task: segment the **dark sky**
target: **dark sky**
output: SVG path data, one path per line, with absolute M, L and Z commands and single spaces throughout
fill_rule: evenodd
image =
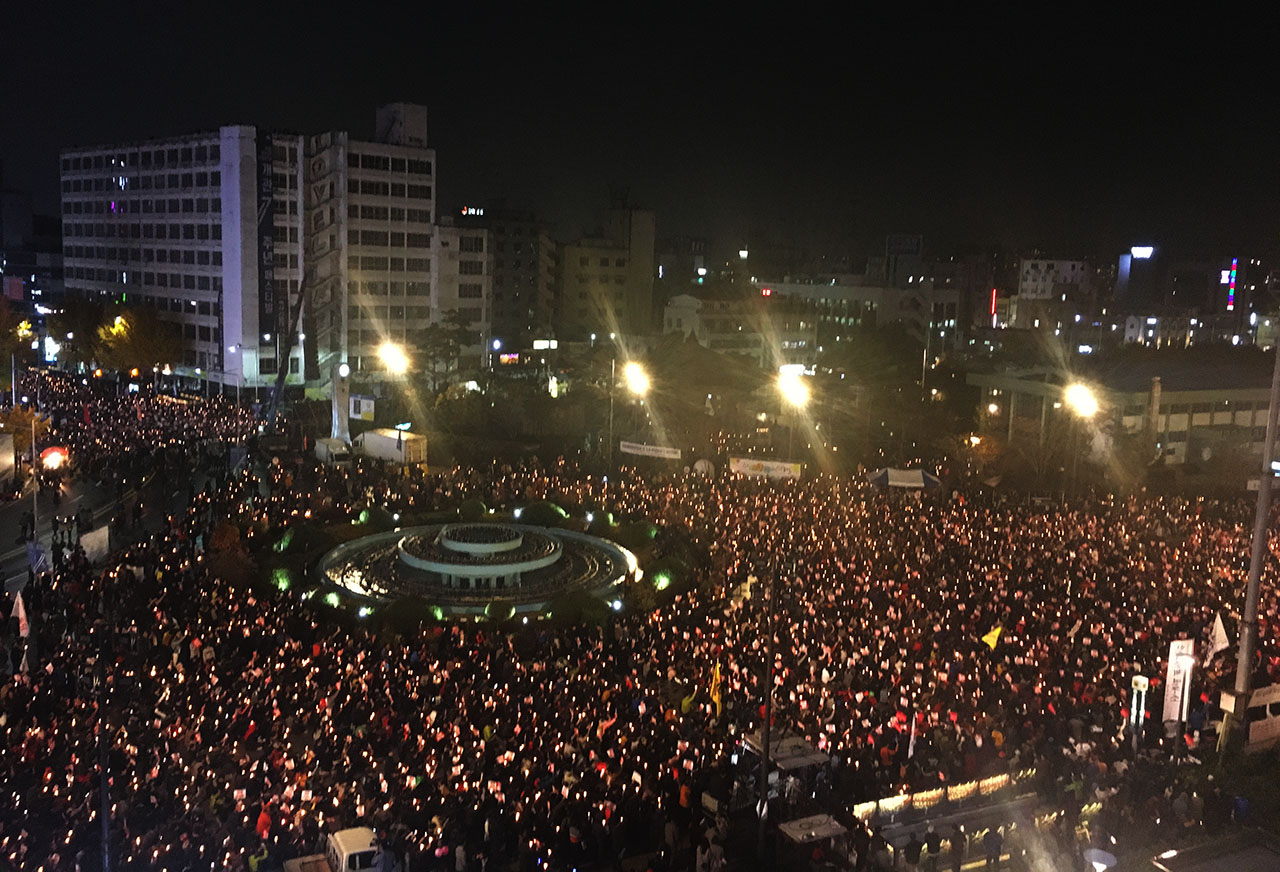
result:
M 377 104 L 404 99 L 429 106 L 441 209 L 500 197 L 537 210 L 564 235 L 584 230 L 615 188 L 658 213 L 660 235 L 701 235 L 725 246 L 766 239 L 833 253 L 867 254 L 890 232 L 919 232 L 938 254 L 994 247 L 1108 259 L 1138 240 L 1169 245 L 1189 255 L 1275 251 L 1280 130 L 1270 66 L 1251 65 L 1239 45 L 1222 52 L 1213 33 L 1155 34 L 1137 22 L 930 22 L 927 8 L 903 7 L 889 27 L 802 15 L 788 23 L 784 6 L 755 21 L 726 6 L 705 14 L 629 4 L 591 6 L 590 26 L 555 18 L 553 3 L 512 15 L 496 4 L 417 4 L 413 13 L 369 3 L 328 6 L 264 3 L 239 15 L 226 3 L 13 4 L 0 55 L 0 151 L 7 187 L 33 190 L 44 210 L 57 209 L 57 149 L 68 145 L 123 141 L 242 122 L 304 132 L 339 128 L 367 138 Z

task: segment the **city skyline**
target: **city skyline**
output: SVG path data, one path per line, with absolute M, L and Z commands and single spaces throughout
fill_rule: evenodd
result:
M 1238 64 L 1172 63 L 1173 54 L 1123 39 L 1066 41 L 1068 29 L 1044 44 L 968 28 L 923 30 L 881 47 L 871 38 L 837 50 L 820 38 L 793 44 L 785 26 L 775 34 L 715 20 L 682 20 L 679 27 L 555 29 L 553 20 L 533 22 L 436 9 L 417 26 L 388 27 L 384 18 L 309 23 L 289 9 L 194 21 L 166 8 L 140 6 L 64 23 L 48 8 L 21 11 L 6 63 L 8 106 L 0 142 L 5 187 L 31 190 L 41 212 L 56 212 L 58 150 L 246 123 L 280 131 L 371 130 L 371 106 L 402 99 L 428 106 L 431 140 L 439 155 L 441 212 L 471 202 L 504 202 L 536 211 L 563 237 L 591 230 L 594 216 L 618 194 L 658 213 L 659 237 L 702 236 L 724 249 L 756 241 L 799 246 L 822 254 L 874 255 L 888 233 L 922 233 L 932 255 L 1001 248 L 1109 260 L 1132 244 L 1155 242 L 1195 257 L 1230 249 L 1268 256 L 1276 248 L 1268 198 L 1278 174 L 1265 156 L 1276 122 L 1241 118 L 1264 86 Z

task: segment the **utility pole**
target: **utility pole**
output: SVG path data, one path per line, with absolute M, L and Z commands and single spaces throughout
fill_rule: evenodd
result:
M 612 473 L 614 433 L 614 396 L 616 392 L 616 348 L 611 363 L 611 369 L 609 395 L 609 409 L 607 458 L 608 470 Z
M 36 412 L 33 407 L 31 422 L 31 457 L 33 486 L 33 525 L 32 536 L 38 547 L 38 497 L 40 486 L 36 448 Z
M 769 794 L 772 704 L 774 677 L 773 624 L 773 599 L 776 571 L 776 565 L 770 573 L 767 589 L 768 597 L 764 602 L 764 622 L 766 633 L 764 680 L 764 716 L 761 734 L 761 758 L 758 812 L 759 820 L 757 859 L 763 864 L 766 848 L 767 810 Z
M 110 814 L 111 808 L 109 784 L 109 727 L 107 721 L 107 706 L 106 659 L 108 648 L 104 634 L 104 640 L 100 646 L 96 682 L 97 686 L 98 716 L 98 752 L 100 772 L 100 800 L 101 848 L 102 858 L 101 867 L 104 872 L 110 872 Z M 104 622 L 102 629 L 105 634 L 110 632 Z
M 1235 683 L 1234 717 L 1228 719 L 1223 728 L 1225 740 L 1237 721 L 1243 722 L 1252 690 L 1252 670 L 1257 638 L 1260 579 L 1264 559 L 1268 549 L 1268 524 L 1274 473 L 1271 465 L 1274 457 L 1277 423 L 1277 414 L 1280 409 L 1280 347 L 1277 347 L 1265 435 L 1253 534 L 1252 549 L 1244 613 L 1240 628 L 1240 638 Z

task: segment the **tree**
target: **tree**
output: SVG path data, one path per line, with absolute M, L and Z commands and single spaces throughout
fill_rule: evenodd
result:
M 32 423 L 34 418 L 37 441 L 49 431 L 49 422 L 34 409 L 16 405 L 6 410 L 0 411 L 0 434 L 9 434 L 13 436 L 15 453 L 20 456 L 28 451 L 31 445 Z
M 0 297 L 0 353 L 3 357 L 3 371 L 11 380 L 12 374 L 11 366 L 15 358 L 20 363 L 30 356 L 30 345 L 33 335 L 30 322 L 22 319 L 11 308 L 7 299 Z
M 141 307 L 115 309 L 107 312 L 108 318 L 96 332 L 101 344 L 98 362 L 108 368 L 124 373 L 134 368 L 149 370 L 154 366 L 176 363 L 181 353 L 180 339 L 177 324 L 160 320 L 153 309 Z
M 99 331 L 106 321 L 106 308 L 100 301 L 86 298 L 69 298 L 60 311 L 49 316 L 48 323 L 51 335 L 63 346 L 58 356 L 62 362 L 90 366 L 97 362 L 101 346 Z
M 417 356 L 430 365 L 426 370 L 430 376 L 432 392 L 438 392 L 442 373 L 444 378 L 458 370 L 462 349 L 474 343 L 476 332 L 457 310 L 449 310 L 441 321 L 433 323 L 420 333 L 421 337 L 416 346 Z

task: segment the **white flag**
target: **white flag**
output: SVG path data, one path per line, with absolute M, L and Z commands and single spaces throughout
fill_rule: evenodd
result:
M 1210 657 L 1215 656 L 1218 652 L 1230 647 L 1230 644 L 1220 611 L 1215 616 L 1215 620 L 1211 635 L 1210 644 L 1211 648 Z
M 29 622 L 21 592 L 15 594 L 16 600 L 13 613 L 18 619 L 19 635 L 24 638 L 29 637 Z
M 913 711 L 912 716 L 911 730 L 909 739 L 908 756 L 909 759 L 914 756 L 916 741 L 916 718 Z

